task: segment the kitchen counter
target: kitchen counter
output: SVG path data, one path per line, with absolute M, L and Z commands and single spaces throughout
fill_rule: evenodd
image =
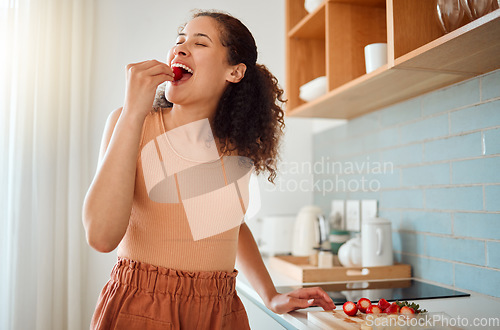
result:
M 454 322 L 461 322 L 456 325 L 463 329 L 478 329 L 478 327 L 471 326 L 475 321 L 480 322 L 488 322 L 488 319 L 495 318 L 496 326 L 489 327 L 492 329 L 500 329 L 500 299 L 461 289 L 458 290 L 472 294 L 468 297 L 447 298 L 437 299 L 415 300 L 422 308 L 430 312 L 443 312 L 447 314 L 452 318 Z M 250 285 L 244 274 L 240 273 L 237 278 L 237 289 L 239 294 L 255 305 L 276 321 L 277 328 L 283 327 L 287 329 L 321 329 L 307 321 L 307 312 L 312 311 L 322 311 L 321 307 L 312 307 L 296 311 L 281 315 L 275 314 L 266 308 L 262 300 Z M 290 286 L 302 284 L 272 268 L 267 267 L 275 286 Z M 454 288 L 439 283 L 427 282 L 452 289 Z M 337 305 L 337 309 L 342 309 L 342 306 Z M 267 260 L 265 257 L 263 261 L 267 264 Z M 479 327 L 486 330 L 488 327 Z M 468 322 L 468 326 L 464 325 Z

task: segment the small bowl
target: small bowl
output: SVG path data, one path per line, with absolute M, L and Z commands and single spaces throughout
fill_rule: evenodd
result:
M 322 76 L 308 82 L 300 87 L 300 91 L 299 98 L 307 102 L 312 101 L 327 93 L 327 76 Z
M 316 8 L 320 6 L 323 1 L 324 0 L 305 0 L 304 6 L 307 12 L 309 13 L 313 12 Z

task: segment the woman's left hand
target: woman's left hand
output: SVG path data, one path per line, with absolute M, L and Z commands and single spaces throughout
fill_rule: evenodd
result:
M 326 310 L 334 310 L 336 307 L 332 300 L 324 290 L 318 287 L 311 287 L 309 288 L 302 288 L 283 294 L 275 294 L 270 300 L 267 307 L 274 312 L 278 314 L 286 313 L 295 310 L 315 306 L 319 306 Z

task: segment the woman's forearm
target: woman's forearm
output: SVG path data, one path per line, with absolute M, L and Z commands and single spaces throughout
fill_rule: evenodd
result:
M 277 295 L 277 292 L 271 278 L 263 261 L 260 252 L 253 236 L 248 226 L 245 223 L 241 225 L 237 253 L 237 260 L 238 266 L 242 271 L 252 286 L 263 300 L 265 304 L 269 307 L 269 303 L 273 296 Z
M 94 179 L 85 198 L 83 212 L 83 219 L 88 241 L 90 245 L 100 252 L 109 252 L 115 249 L 123 237 L 126 231 L 131 211 L 135 183 L 136 165 L 139 149 L 140 140 L 144 119 L 124 112 L 110 116 L 103 141 L 98 169 Z M 111 136 L 107 145 L 106 135 Z M 117 120 L 111 117 L 119 115 Z
M 266 268 L 254 239 L 247 225 L 243 224 L 240 230 L 237 259 L 238 265 L 249 281 L 252 286 L 263 300 L 268 309 L 276 313 L 280 314 L 292 311 L 297 309 L 310 307 L 314 305 L 320 306 L 325 310 L 330 310 L 335 309 L 335 305 L 332 300 L 324 290 L 319 287 L 300 288 L 290 292 L 281 294 L 277 292 Z

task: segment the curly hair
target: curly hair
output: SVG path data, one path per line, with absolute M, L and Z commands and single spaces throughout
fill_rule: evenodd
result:
M 256 174 L 263 172 L 269 173 L 268 180 L 273 183 L 276 176 L 280 140 L 283 134 L 284 125 L 284 112 L 280 106 L 286 102 L 283 96 L 283 91 L 278 84 L 277 78 L 263 64 L 257 64 L 257 49 L 254 38 L 248 29 L 241 21 L 226 13 L 215 11 L 200 11 L 193 14 L 193 19 L 202 16 L 211 17 L 217 22 L 223 46 L 227 48 L 228 64 L 233 65 L 241 63 L 245 64 L 247 68 L 243 79 L 237 83 L 229 84 L 225 90 L 219 102 L 215 115 L 212 128 L 215 136 L 219 139 L 222 154 L 228 154 L 235 151 L 238 155 L 252 159 Z M 160 88 L 155 101 L 155 108 L 173 106 L 164 97 Z

